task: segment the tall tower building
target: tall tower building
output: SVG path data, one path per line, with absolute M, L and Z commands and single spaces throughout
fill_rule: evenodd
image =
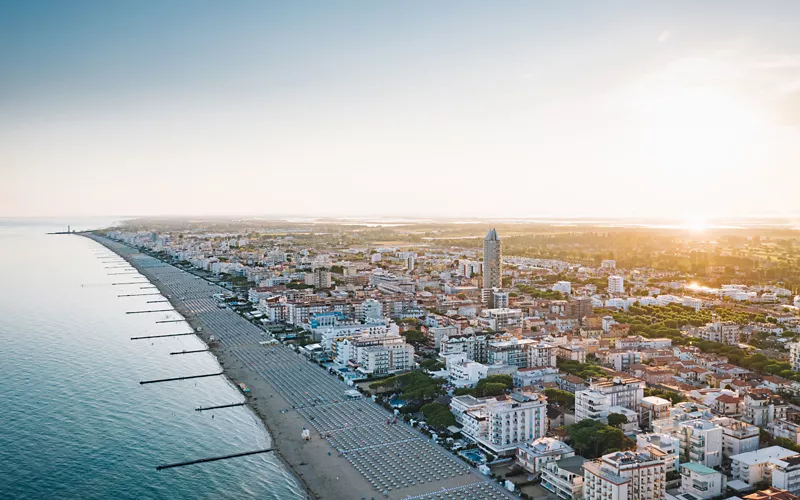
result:
M 502 260 L 501 243 L 495 229 L 490 229 L 484 240 L 484 244 L 483 287 L 484 293 L 489 302 L 489 307 L 493 307 L 493 299 L 491 289 L 502 287 Z

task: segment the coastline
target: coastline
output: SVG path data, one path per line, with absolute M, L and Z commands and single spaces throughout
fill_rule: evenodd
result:
M 447 493 L 452 498 L 508 498 L 508 493 L 416 431 L 405 426 L 387 427 L 391 414 L 368 400 L 353 407 L 341 399 L 347 386 L 330 387 L 331 377 L 319 368 L 311 368 L 306 359 L 283 344 L 266 347 L 261 343 L 268 338 L 262 330 L 230 310 L 219 310 L 207 293 L 224 289 L 217 284 L 203 280 L 216 288 L 196 287 L 198 276 L 159 260 L 123 243 L 89 233 L 82 233 L 124 260 L 156 287 L 207 346 L 231 384 L 244 383 L 251 391 L 245 395 L 246 406 L 260 419 L 268 433 L 275 453 L 311 499 L 365 499 L 385 498 L 394 500 L 426 498 Z M 316 389 L 330 399 L 325 402 L 308 395 Z M 348 421 L 347 412 L 358 410 L 356 420 Z M 310 440 L 301 438 L 302 431 L 310 432 Z M 328 408 L 332 419 L 323 418 Z M 219 342 L 209 342 L 211 335 Z
M 179 299 L 175 298 L 161 281 L 149 273 L 127 254 L 118 252 L 103 241 L 88 235 L 83 235 L 97 242 L 130 264 L 158 290 L 193 329 L 198 337 L 208 346 L 210 351 L 222 368 L 223 374 L 234 388 L 237 382 L 244 382 L 251 390 L 250 395 L 244 395 L 247 406 L 262 423 L 269 436 L 275 454 L 297 481 L 308 499 L 319 500 L 327 498 L 360 498 L 364 495 L 353 496 L 354 489 L 376 495 L 380 494 L 372 487 L 311 427 L 312 441 L 304 442 L 299 435 L 303 427 L 301 419 L 293 410 L 282 414 L 281 409 L 292 407 L 269 383 L 247 368 L 229 352 L 218 344 L 209 342 L 209 337 L 214 334 L 192 314 Z

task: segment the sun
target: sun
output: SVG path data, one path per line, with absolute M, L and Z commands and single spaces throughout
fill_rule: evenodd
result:
M 700 233 L 704 232 L 710 228 L 708 221 L 704 217 L 694 216 L 684 222 L 681 227 L 690 232 L 695 233 Z

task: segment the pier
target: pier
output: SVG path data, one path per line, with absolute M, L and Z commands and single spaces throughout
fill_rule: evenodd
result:
M 156 467 L 156 470 L 160 470 L 165 469 L 203 463 L 245 456 L 270 452 L 274 450 L 271 447 L 270 449 L 266 449 L 233 454 L 217 457 L 207 458 L 196 460 L 172 464 L 162 465 Z
M 162 379 L 150 380 L 144 381 L 140 381 L 140 385 L 165 382 L 186 380 L 191 379 L 203 378 L 223 375 L 224 372 L 218 372 L 216 373 L 206 374 L 186 376 L 182 377 L 177 377 Z
M 174 320 L 164 320 L 156 321 L 156 323 L 171 323 L 187 321 L 184 319 L 176 319 Z
M 141 314 L 148 313 L 169 312 L 174 311 L 176 310 L 171 308 L 169 309 L 145 310 L 141 311 L 129 311 L 125 313 L 127 314 Z
M 139 281 L 137 282 L 122 282 L 112 283 L 113 286 L 124 285 L 136 285 L 141 284 L 147 282 L 145 281 Z
M 171 352 L 170 355 L 178 355 L 196 353 L 210 352 L 210 350 L 208 349 L 202 349 L 198 350 L 190 350 L 186 351 Z
M 145 302 L 149 304 L 154 303 L 169 303 L 169 301 L 167 300 L 153 300 L 149 301 L 147 301 Z
M 132 337 L 131 336 L 131 340 L 141 340 L 159 338 L 163 338 L 183 336 L 195 335 L 195 332 L 188 332 L 190 333 L 168 334 L 148 336 Z
M 162 295 L 159 293 L 139 293 L 137 294 L 128 294 L 118 295 L 118 297 L 127 297 L 146 296 L 151 296 Z
M 204 407 L 199 407 L 194 410 L 198 412 L 217 409 L 222 409 L 227 408 L 244 406 L 247 403 L 243 402 L 239 402 L 241 403 L 236 403 L 216 406 Z

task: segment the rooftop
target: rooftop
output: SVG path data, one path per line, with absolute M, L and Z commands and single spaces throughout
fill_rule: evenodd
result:
M 681 467 L 702 475 L 718 474 L 718 472 L 710 468 L 698 463 L 691 462 L 687 463 L 682 463 Z
M 751 465 L 770 461 L 779 460 L 792 456 L 797 455 L 797 452 L 778 446 L 772 446 L 767 448 L 731 456 L 731 461 L 738 461 L 744 464 Z

